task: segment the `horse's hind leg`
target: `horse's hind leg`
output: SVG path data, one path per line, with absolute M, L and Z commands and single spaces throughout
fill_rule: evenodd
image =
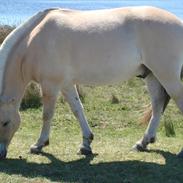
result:
M 93 139 L 93 135 L 90 129 L 87 121 L 85 117 L 82 104 L 80 100 L 75 86 L 73 85 L 69 85 L 69 86 L 62 88 L 62 92 L 68 102 L 69 103 L 72 110 L 75 116 L 79 121 L 81 129 L 82 129 L 83 139 L 82 145 L 81 145 L 79 153 L 82 154 L 87 155 L 92 153 L 92 151 L 90 145 Z
M 143 137 L 143 138 L 136 143 L 133 148 L 136 150 L 141 151 L 146 150 L 148 144 L 150 143 L 154 143 L 156 138 L 156 132 L 160 121 L 160 117 L 161 115 L 164 111 L 168 103 L 170 98 L 169 96 L 163 87 L 153 74 L 152 73 L 148 75 L 145 80 L 150 94 L 151 99 L 152 111 L 152 115 L 149 124 Z
M 167 93 L 168 91 L 171 97 L 175 102 L 182 113 L 183 115 L 183 86 L 181 82 L 181 81 L 178 80 L 178 81 L 173 82 L 168 85 L 167 83 L 167 89 L 166 87 Z M 178 154 L 178 158 L 179 157 L 183 158 L 183 148 L 182 151 Z
M 183 115 L 183 86 L 181 82 L 176 82 L 178 83 L 175 83 L 171 86 L 170 84 L 169 90 L 166 91 L 169 91 L 172 96 L 171 96 L 174 100 L 178 107 L 182 113 Z M 179 152 L 178 157 L 183 158 L 183 148 L 180 153 Z
M 55 107 L 56 100 L 60 89 L 56 87 L 52 84 L 47 82 L 41 85 L 42 89 L 43 97 L 42 101 L 43 103 L 43 124 L 39 139 L 37 141 L 34 145 L 32 145 L 30 150 L 32 154 L 33 153 L 39 153 L 42 149 L 44 147 L 48 145 L 49 145 L 49 138 L 50 130 L 51 120 L 53 116 Z

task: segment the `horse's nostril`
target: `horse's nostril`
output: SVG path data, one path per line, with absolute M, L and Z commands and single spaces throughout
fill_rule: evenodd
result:
M 3 123 L 3 127 L 9 126 L 7 125 L 11 122 L 9 121 L 7 121 Z

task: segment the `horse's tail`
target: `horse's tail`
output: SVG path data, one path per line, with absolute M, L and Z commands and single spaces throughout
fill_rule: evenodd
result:
M 153 106 L 149 105 L 148 106 L 143 113 L 143 115 L 140 119 L 140 123 L 143 124 L 148 124 L 148 123 L 150 120 L 152 116 L 152 107 Z

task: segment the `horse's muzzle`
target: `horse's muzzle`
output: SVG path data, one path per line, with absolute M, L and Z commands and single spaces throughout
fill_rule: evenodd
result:
M 0 144 L 0 160 L 3 159 L 5 159 L 7 154 L 7 150 L 5 145 L 4 144 Z

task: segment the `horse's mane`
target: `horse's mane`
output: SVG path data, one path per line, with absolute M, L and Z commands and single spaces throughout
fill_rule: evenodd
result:
M 0 94 L 2 90 L 2 85 L 4 72 L 5 68 L 6 62 L 11 51 L 14 46 L 19 40 L 22 36 L 26 35 L 31 32 L 34 27 L 46 16 L 49 11 L 53 10 L 55 9 L 46 9 L 46 10 L 39 12 L 30 18 L 26 21 L 11 32 L 6 38 L 3 42 L 0 48 Z

